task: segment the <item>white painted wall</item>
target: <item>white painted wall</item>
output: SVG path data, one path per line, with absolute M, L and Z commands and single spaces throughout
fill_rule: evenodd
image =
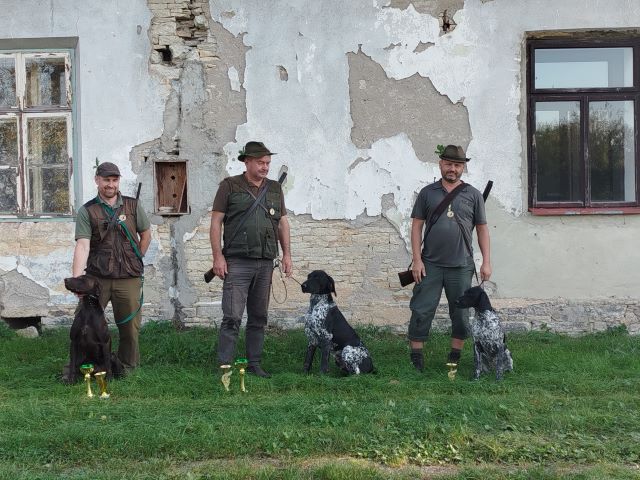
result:
M 94 171 L 95 157 L 102 161 L 110 161 L 119 165 L 123 174 L 122 189 L 125 194 L 134 194 L 136 185 L 128 155 L 132 147 L 160 136 L 162 129 L 162 115 L 166 93 L 149 73 L 149 60 L 150 44 L 147 33 L 151 16 L 144 0 L 49 0 L 0 0 L 0 38 L 11 39 L 62 37 L 78 37 L 78 54 L 76 68 L 79 90 L 79 120 L 81 132 L 82 186 L 81 203 L 95 196 Z

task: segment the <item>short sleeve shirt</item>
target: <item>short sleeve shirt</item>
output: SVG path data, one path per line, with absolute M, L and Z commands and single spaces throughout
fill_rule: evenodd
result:
M 228 199 L 231 192 L 229 182 L 221 181 L 219 187 L 214 198 L 212 210 L 224 213 L 226 214 Z M 254 198 L 258 195 L 259 187 L 248 182 L 244 173 L 241 177 L 244 186 L 253 194 Z M 280 195 L 281 201 L 281 211 L 283 216 L 287 215 L 284 199 L 284 195 Z
M 475 226 L 487 223 L 484 202 L 481 193 L 471 185 L 466 185 L 445 209 L 424 239 L 422 254 L 422 261 L 445 267 L 457 267 L 466 265 L 470 256 L 464 240 L 462 230 L 471 245 L 472 233 Z M 422 188 L 414 205 L 411 217 L 417 219 L 426 220 L 425 229 L 431 214 L 448 193 L 439 181 Z M 461 229 L 455 217 L 459 220 L 463 228 Z M 450 210 L 454 216 L 447 215 Z
M 75 233 L 75 240 L 82 239 L 91 239 L 92 235 L 90 218 L 86 208 L 83 206 L 78 209 L 76 218 Z M 137 232 L 142 232 L 148 230 L 150 227 L 150 222 L 140 202 L 137 202 L 136 211 L 136 222 Z M 119 208 L 123 203 L 122 197 L 119 193 L 114 207 L 115 209 Z M 98 195 L 96 198 L 99 203 L 105 203 Z

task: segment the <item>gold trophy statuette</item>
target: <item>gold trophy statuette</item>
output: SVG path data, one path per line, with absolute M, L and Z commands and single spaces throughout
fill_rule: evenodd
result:
M 245 370 L 248 365 L 248 362 L 246 358 L 239 358 L 234 362 L 234 366 L 238 368 L 239 370 L 240 384 L 240 388 L 241 392 L 247 393 L 246 392 L 244 380 L 245 380 Z
M 221 365 L 220 367 L 223 373 L 222 374 L 221 381 L 226 391 L 230 391 L 229 387 L 230 385 L 231 380 L 230 378 L 232 374 L 232 369 L 231 365 L 226 364 L 228 365 Z
M 87 397 L 91 398 L 95 397 L 91 390 L 91 374 L 94 370 L 94 368 L 93 364 L 82 364 L 80 367 L 80 371 L 84 374 L 84 378 L 87 386 Z
M 458 364 L 456 363 L 451 363 L 451 362 L 446 364 L 446 365 L 449 369 L 448 373 L 448 377 L 451 381 L 455 380 L 457 369 Z
M 105 399 L 110 398 L 110 394 L 106 392 L 108 391 L 107 390 L 106 372 L 102 371 L 100 372 L 96 372 L 94 375 L 99 386 L 100 390 L 100 397 L 101 399 Z

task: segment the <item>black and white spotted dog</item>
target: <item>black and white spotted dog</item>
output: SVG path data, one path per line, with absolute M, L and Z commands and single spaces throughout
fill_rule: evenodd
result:
M 311 368 L 316 349 L 321 348 L 321 360 L 320 369 L 321 373 L 328 373 L 330 352 L 334 352 L 336 363 L 343 371 L 349 374 L 369 373 L 373 371 L 373 363 L 368 351 L 353 328 L 349 324 L 333 300 L 332 294 L 336 294 L 334 280 L 326 272 L 317 270 L 309 274 L 306 281 L 301 285 L 303 293 L 310 293 L 310 307 L 304 317 L 305 331 L 308 341 L 308 346 L 304 362 L 304 371 L 309 372 Z
M 504 372 L 513 370 L 513 362 L 511 354 L 506 345 L 506 337 L 498 316 L 492 307 L 487 294 L 479 285 L 466 290 L 457 300 L 455 305 L 459 308 L 475 308 L 475 316 L 471 322 L 471 328 L 474 345 L 474 378 L 478 379 L 483 372 L 488 372 L 495 368 L 497 380 L 501 380 Z

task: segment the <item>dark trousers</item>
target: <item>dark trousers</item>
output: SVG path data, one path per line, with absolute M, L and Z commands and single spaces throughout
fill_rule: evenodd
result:
M 440 300 L 443 288 L 449 305 L 449 314 L 452 326 L 452 338 L 464 340 L 468 337 L 468 320 L 469 316 L 468 309 L 460 309 L 455 306 L 456 299 L 470 287 L 474 269 L 473 261 L 469 258 L 469 263 L 461 267 L 442 267 L 425 263 L 426 275 L 419 284 L 414 285 L 412 298 L 410 302 L 411 316 L 408 332 L 409 340 L 416 341 L 425 341 L 429 334 L 434 316 Z
M 273 261 L 269 259 L 227 258 L 227 266 L 228 272 L 224 280 L 222 302 L 223 319 L 220 328 L 218 343 L 218 359 L 221 365 L 231 364 L 234 359 L 238 335 L 245 306 L 247 310 L 247 321 L 245 338 L 246 342 L 246 357 L 250 365 L 258 365 L 261 360 L 264 338 L 264 330 L 267 324 L 271 282 L 272 283 Z

